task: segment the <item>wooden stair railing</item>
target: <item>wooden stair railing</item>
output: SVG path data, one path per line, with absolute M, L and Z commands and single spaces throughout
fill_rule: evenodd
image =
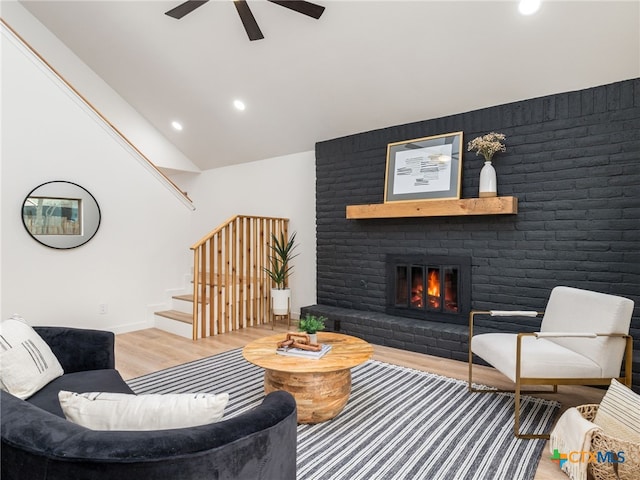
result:
M 272 234 L 280 235 L 282 232 L 288 238 L 288 218 L 235 215 L 210 232 L 189 248 L 194 252 L 193 275 L 193 340 L 268 322 L 270 317 L 271 286 L 272 282 L 263 269 L 269 265 L 269 246 Z

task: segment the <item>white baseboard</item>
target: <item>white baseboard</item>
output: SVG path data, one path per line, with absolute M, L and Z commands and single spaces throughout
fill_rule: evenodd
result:
M 153 322 L 145 321 L 141 321 L 143 322 L 138 322 L 116 326 L 107 329 L 115 334 L 119 334 L 126 333 L 134 331 L 146 329 L 153 328 L 154 326 Z

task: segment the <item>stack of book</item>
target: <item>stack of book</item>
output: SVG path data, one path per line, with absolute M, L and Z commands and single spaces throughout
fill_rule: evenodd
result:
M 281 347 L 276 349 L 276 353 L 281 355 L 315 359 L 320 358 L 331 350 L 331 345 L 323 344 L 320 351 L 311 351 L 293 347 Z

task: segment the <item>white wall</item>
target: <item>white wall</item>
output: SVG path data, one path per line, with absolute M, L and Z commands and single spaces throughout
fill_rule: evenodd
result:
M 139 163 L 137 159 L 63 89 L 52 82 L 50 74 L 7 40 L 2 34 L 2 57 L 0 135 L 0 319 L 19 312 L 33 324 L 61 325 L 127 331 L 151 326 L 153 306 L 168 303 L 167 290 L 185 288 L 184 277 L 190 271 L 192 259 L 188 246 L 233 214 L 280 216 L 290 218 L 290 229 L 298 232 L 300 256 L 295 259 L 295 272 L 291 279 L 294 315 L 304 306 L 316 302 L 315 156 L 313 151 L 212 170 L 199 174 L 186 173 L 175 178 L 193 200 L 197 210 L 193 213 Z M 38 185 L 51 180 L 68 180 L 83 186 L 95 196 L 102 211 L 102 223 L 96 236 L 87 244 L 72 250 L 50 249 L 34 241 L 23 228 L 20 212 L 25 196 Z M 60 59 L 68 72 L 81 72 L 80 78 L 90 90 L 100 90 L 103 82 L 76 58 L 17 3 L 11 8 L 10 22 L 30 44 L 46 48 L 54 58 Z M 155 148 L 162 148 L 165 141 L 155 131 Z M 108 304 L 108 314 L 98 314 L 98 304 Z M 2 16 L 7 20 L 7 5 L 15 2 L 2 2 Z M 47 59 L 58 71 L 58 64 Z
M 165 301 L 165 289 L 178 287 L 190 265 L 190 228 L 193 212 L 178 199 L 134 157 L 132 153 L 66 91 L 53 81 L 48 71 L 3 34 L 2 45 L 1 248 L 2 269 L 1 314 L 3 319 L 17 311 L 33 324 L 67 325 L 124 331 L 150 326 L 147 305 Z M 39 184 L 53 180 L 67 180 L 81 185 L 94 195 L 102 211 L 102 223 L 95 237 L 86 245 L 70 250 L 54 250 L 39 244 L 26 233 L 21 220 L 21 209 L 25 196 Z M 105 316 L 98 313 L 98 304 L 107 304 L 108 312 Z
M 289 232 L 296 231 L 299 255 L 294 261 L 294 272 L 289 281 L 292 292 L 292 317 L 298 318 L 300 307 L 316 303 L 315 155 L 314 150 L 270 159 L 206 171 L 192 180 L 191 184 L 186 187 L 197 206 L 192 234 L 195 239 L 199 239 L 216 226 L 235 214 L 272 216 L 290 218 Z
M 85 64 L 21 5 L 17 1 L 4 0 L 0 2 L 0 11 L 2 18 L 40 54 L 65 79 L 117 128 L 148 158 L 152 160 L 157 167 L 190 172 L 199 172 L 200 170 L 194 163 L 164 137 L 92 70 Z

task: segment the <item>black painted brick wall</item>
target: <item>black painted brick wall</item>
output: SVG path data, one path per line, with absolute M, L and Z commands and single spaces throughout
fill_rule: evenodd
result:
M 632 326 L 637 357 L 640 350 L 640 78 L 608 85 L 507 104 L 461 114 L 382 129 L 318 143 L 316 149 L 317 197 L 317 304 L 383 314 L 385 302 L 385 254 L 392 253 L 468 256 L 472 258 L 472 309 L 543 309 L 554 285 L 565 285 L 625 296 L 636 302 Z M 506 134 L 507 151 L 493 158 L 498 177 L 498 194 L 519 198 L 518 215 L 405 219 L 345 220 L 346 205 L 383 202 L 387 143 L 458 131 L 464 131 L 464 143 L 491 130 Z M 463 156 L 462 198 L 477 197 L 479 173 L 484 161 L 465 149 Z M 500 328 L 520 329 L 517 319 Z M 496 327 L 497 323 L 484 322 L 485 327 Z
M 440 322 L 421 321 L 389 315 L 382 313 L 348 309 L 323 305 L 314 305 L 301 308 L 301 312 L 303 316 L 307 314 L 327 317 L 326 331 L 345 333 L 356 336 L 374 344 L 380 345 L 463 361 L 468 361 L 468 327 L 457 324 L 444 324 Z M 474 333 L 486 333 L 492 330 L 480 327 Z

